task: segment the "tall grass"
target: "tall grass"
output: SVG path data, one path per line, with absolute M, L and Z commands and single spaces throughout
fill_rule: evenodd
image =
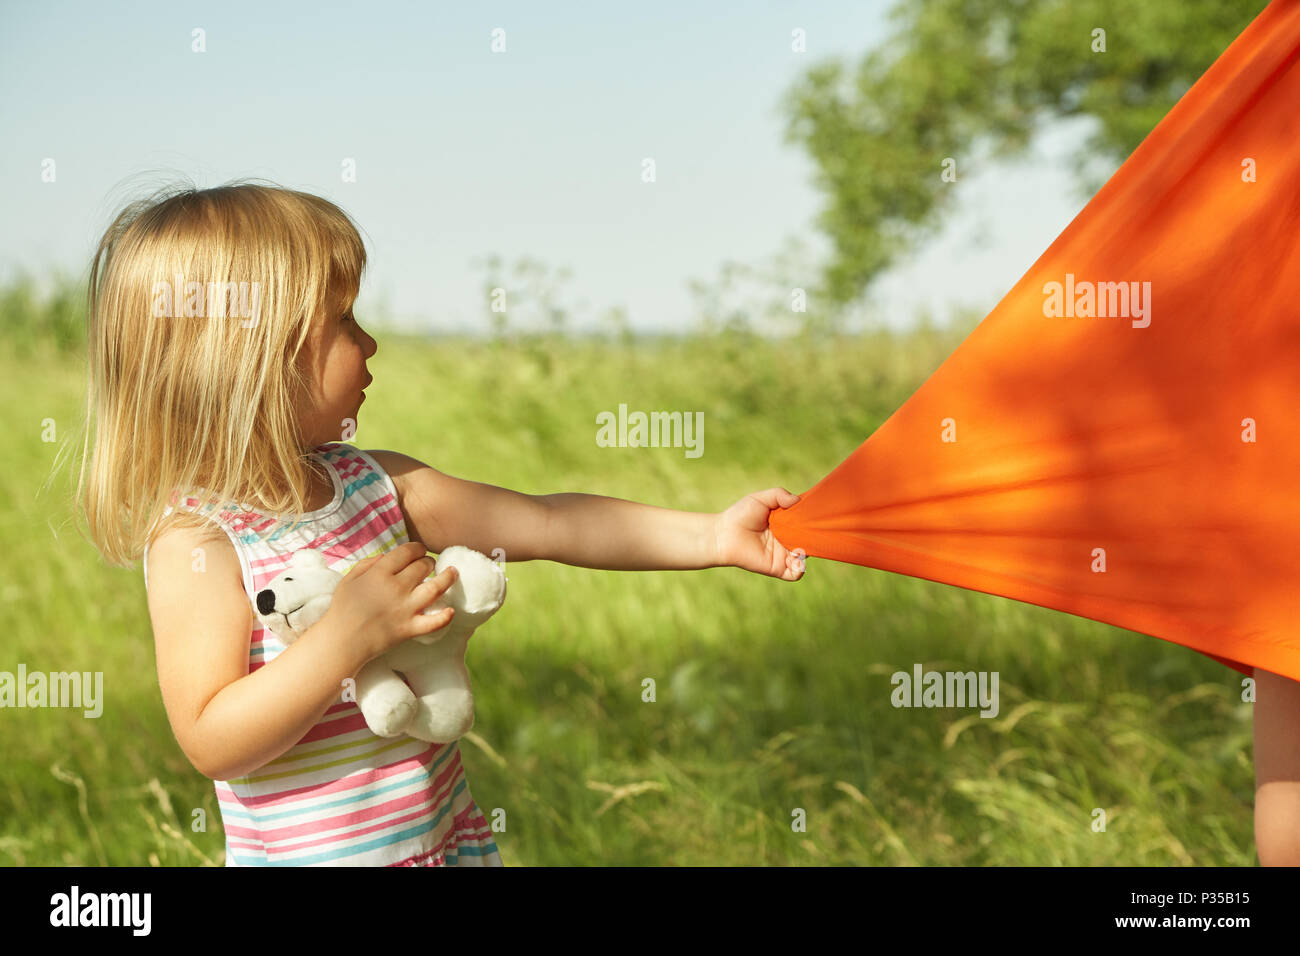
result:
M 469 647 L 478 721 L 461 746 L 472 793 L 484 812 L 505 809 L 506 829 L 495 836 L 507 864 L 956 864 L 1253 864 L 1250 710 L 1239 701 L 1239 675 L 1181 647 L 1046 609 L 860 567 L 810 559 L 804 579 L 793 585 L 730 568 L 690 572 L 601 572 L 542 561 L 510 564 L 511 599 Z M 969 329 L 769 342 L 738 333 L 684 339 L 421 341 L 383 332 L 356 444 L 404 451 L 452 474 L 533 493 L 584 491 L 693 511 L 718 511 L 748 492 L 778 484 L 802 492 L 842 460 L 924 381 Z M 0 350 L 0 391 L 10 424 L 0 492 L 0 600 L 9 625 L 0 669 L 103 671 L 106 696 L 102 718 L 56 709 L 0 710 L 6 759 L 0 764 L 0 863 L 219 865 L 224 856 L 213 785 L 190 767 L 170 733 L 158 690 L 141 572 L 107 567 L 71 527 L 71 476 L 61 472 L 41 495 L 58 443 L 78 424 L 84 363 L 76 337 L 32 332 L 24 352 Z M 999 671 L 1002 712 L 992 720 L 965 710 L 895 709 L 889 675 L 919 662 L 925 669 Z M 688 460 L 681 449 L 600 448 L 594 443 L 596 415 L 623 402 L 631 409 L 703 411 L 704 455 Z M 11 288 L 0 293 L 0 328 L 68 330 L 75 306 Z M 655 702 L 642 702 L 644 679 L 655 680 Z

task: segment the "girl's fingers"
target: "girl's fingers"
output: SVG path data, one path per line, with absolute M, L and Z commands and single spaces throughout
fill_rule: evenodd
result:
M 428 577 L 436 568 L 436 561 L 431 555 L 425 554 L 424 556 L 410 563 L 395 576 L 406 588 L 413 589 Z
M 454 609 L 449 607 L 436 610 L 430 614 L 421 613 L 416 616 L 415 623 L 421 629 L 418 634 L 425 636 L 436 631 L 449 624 L 454 614 Z
M 767 509 L 792 507 L 801 497 L 796 495 L 781 487 L 774 487 L 756 493 L 752 496 L 761 502 Z
M 390 574 L 395 574 L 409 565 L 427 553 L 422 543 L 409 541 L 378 556 L 384 563 L 384 570 Z
M 458 570 L 453 566 L 449 566 L 440 574 L 432 578 L 428 578 L 415 588 L 413 593 L 419 595 L 422 606 L 426 606 L 441 597 L 446 590 L 453 584 L 458 576 Z
M 348 574 L 359 573 L 364 571 L 372 565 L 382 557 L 383 553 L 370 556 L 359 561 L 349 569 Z
M 796 576 L 796 578 L 804 573 L 806 568 L 806 553 L 801 549 L 796 549 L 788 555 L 787 563 L 788 567 Z

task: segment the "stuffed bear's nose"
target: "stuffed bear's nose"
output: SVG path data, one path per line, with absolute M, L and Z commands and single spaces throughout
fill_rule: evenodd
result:
M 264 615 L 272 613 L 275 607 L 275 595 L 273 590 L 269 589 L 264 589 L 256 594 L 256 604 L 258 612 Z

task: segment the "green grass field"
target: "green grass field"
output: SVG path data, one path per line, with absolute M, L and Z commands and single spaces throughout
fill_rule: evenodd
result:
M 603 572 L 541 561 L 508 565 L 511 598 L 469 645 L 478 721 L 461 748 L 472 793 L 485 814 L 504 808 L 507 829 L 495 835 L 505 864 L 1254 865 L 1250 705 L 1240 702 L 1240 675 L 1182 647 L 1047 609 L 846 564 L 810 558 L 805 578 L 793 584 L 728 567 L 691 572 Z M 355 445 L 404 451 L 450 473 L 531 493 L 586 491 L 691 511 L 718 511 L 748 492 L 776 485 L 803 492 L 843 459 L 921 384 L 963 338 L 965 330 L 926 331 L 903 338 L 884 334 L 781 345 L 734 335 L 673 341 L 421 343 L 383 332 Z M 0 393 L 11 426 L 0 481 L 0 597 L 9 627 L 0 670 L 103 671 L 103 717 L 55 708 L 2 710 L 4 750 L 0 791 L 0 863 L 22 865 L 220 865 L 224 842 L 212 784 L 191 767 L 171 735 L 157 685 L 141 569 L 108 568 L 73 526 L 69 507 L 74 478 L 62 470 L 42 495 L 58 447 L 41 434 L 52 419 L 60 441 L 76 432 L 82 410 L 84 361 L 77 353 L 20 338 L 0 355 Z M 688 460 L 681 449 L 600 448 L 594 442 L 596 414 L 624 402 L 630 409 L 703 411 L 704 455 Z M 1001 714 L 991 720 L 967 710 L 893 708 L 890 673 L 924 669 L 1000 672 Z M 658 683 L 655 703 L 640 700 L 647 676 Z M 207 831 L 191 830 L 194 809 L 206 811 Z M 1107 813 L 1105 832 L 1093 831 L 1095 807 Z M 806 832 L 791 829 L 797 809 L 806 812 Z

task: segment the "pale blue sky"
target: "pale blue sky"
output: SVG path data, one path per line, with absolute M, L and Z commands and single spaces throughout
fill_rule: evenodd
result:
M 441 331 L 485 329 L 479 273 L 470 260 L 498 252 L 508 263 L 525 256 L 573 271 L 563 300 L 592 312 L 621 304 L 636 329 L 678 330 L 693 320 L 687 278 L 714 279 L 727 258 L 760 265 L 794 235 L 824 249 L 812 224 L 822 203 L 808 158 L 783 142 L 779 97 L 814 61 L 831 56 L 856 58 L 886 37 L 885 1 L 580 3 L 162 3 L 22 3 L 0 0 L 0 258 L 0 275 L 60 268 L 83 276 L 95 242 L 117 207 L 160 173 L 183 172 L 205 187 L 250 174 L 323 195 L 342 205 L 361 224 L 372 257 L 361 304 L 383 298 L 404 325 Z M 877 284 L 870 308 L 888 324 L 905 327 L 926 306 L 942 321 L 952 303 L 990 310 L 1083 206 L 1066 168 L 1083 128 L 1054 130 L 1024 162 L 962 178 L 958 211 L 939 237 Z M 642 157 L 655 158 L 658 181 L 648 186 L 640 178 Z M 791 52 L 791 30 L 806 30 L 808 53 Z M 191 29 L 206 30 L 206 53 L 191 53 Z M 342 158 L 356 159 L 357 182 L 341 182 Z M 491 53 L 491 32 L 505 29 L 507 52 Z M 41 182 L 41 163 L 56 160 L 57 182 Z

